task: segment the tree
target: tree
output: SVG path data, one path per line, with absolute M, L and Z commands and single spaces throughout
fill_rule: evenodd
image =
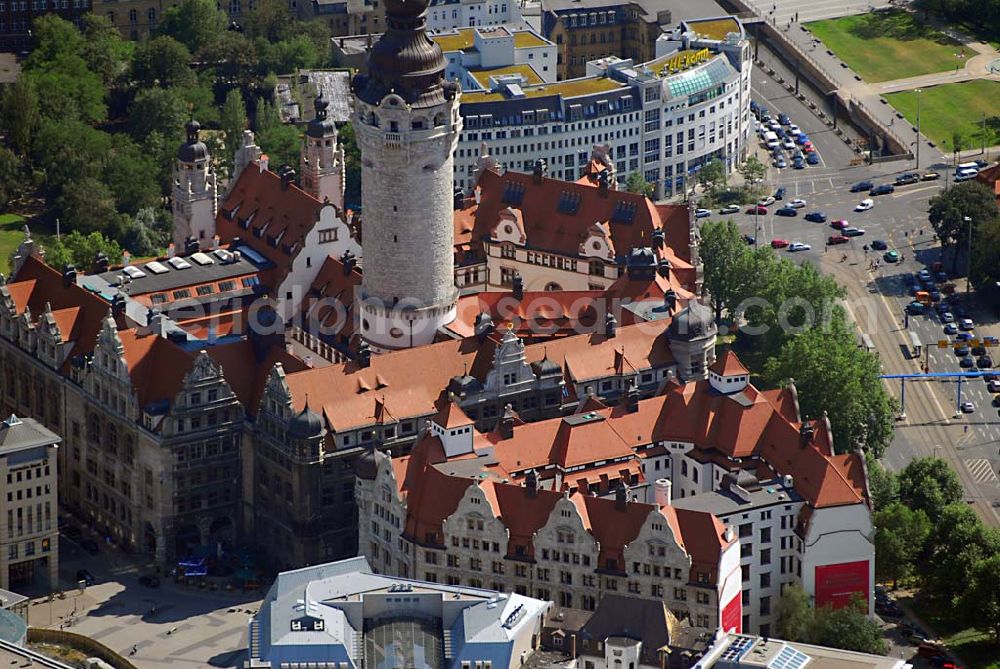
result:
M 258 134 L 264 133 L 271 128 L 281 125 L 281 119 L 276 105 L 268 101 L 266 98 L 258 97 L 255 109 L 254 128 Z
M 67 54 L 40 67 L 24 71 L 21 76 L 31 79 L 36 89 L 46 93 L 39 97 L 40 113 L 44 118 L 63 120 L 77 118 L 89 124 L 97 124 L 106 120 L 107 110 L 105 99 L 106 94 L 103 83 L 99 76 L 89 70 L 85 61 L 79 55 Z
M 88 177 L 65 184 L 58 205 L 65 229 L 75 230 L 85 234 L 97 231 L 103 232 L 111 238 L 117 238 L 122 232 L 122 221 L 117 211 L 114 196 L 106 185 L 96 179 Z
M 932 522 L 938 522 L 942 511 L 947 505 L 960 501 L 963 496 L 963 489 L 955 472 L 944 459 L 933 457 L 913 459 L 898 475 L 900 502 L 911 509 L 923 511 Z
M 124 245 L 135 254 L 141 256 L 148 256 L 157 255 L 169 244 L 170 232 L 170 224 L 162 209 L 147 207 L 138 211 L 125 232 Z
M 85 42 L 80 32 L 74 24 L 54 14 L 44 14 L 35 19 L 32 23 L 32 33 L 34 40 L 34 46 L 24 65 L 25 70 L 45 69 L 50 64 L 69 56 L 79 57 L 83 50 Z
M 34 137 L 38 131 L 40 120 L 40 113 L 38 93 L 33 80 L 28 77 L 20 77 L 15 83 L 7 88 L 3 97 L 2 114 L 4 127 L 7 128 L 8 138 L 15 150 L 23 155 L 29 155 Z
M 338 138 L 344 148 L 345 156 L 345 202 L 360 202 L 361 194 L 361 152 L 357 144 L 355 132 L 351 123 L 347 123 L 338 130 Z
M 221 82 L 229 84 L 239 84 L 249 86 L 259 67 L 258 60 L 258 45 L 243 35 L 232 31 L 224 31 L 219 37 L 200 51 L 199 58 L 205 63 L 212 64 L 215 68 L 216 78 Z
M 169 36 L 160 36 L 139 43 L 136 47 L 132 60 L 132 79 L 142 88 L 148 88 L 158 85 L 166 88 L 171 86 L 188 87 L 194 85 L 196 77 L 191 67 L 192 55 L 185 45 Z
M 717 158 L 713 158 L 703 165 L 698 174 L 698 181 L 713 197 L 726 188 L 728 180 L 728 175 L 724 162 Z
M 99 179 L 111 146 L 111 137 L 106 133 L 91 127 L 76 119 L 62 121 L 45 119 L 41 123 L 34 149 L 34 163 L 44 170 L 44 187 L 51 193 L 57 193 L 68 183 L 89 177 Z
M 744 294 L 745 276 L 733 270 L 744 263 L 744 259 L 750 252 L 736 224 L 730 220 L 705 223 L 701 228 L 699 250 L 704 269 L 704 285 L 708 290 L 714 303 L 717 320 L 725 310 L 733 311 Z
M 877 460 L 869 451 L 866 455 L 870 491 L 873 507 L 876 512 L 880 511 L 898 499 L 898 483 L 896 475 L 884 468 L 878 459 Z
M 786 586 L 775 607 L 778 636 L 783 639 L 790 641 L 806 642 L 808 640 L 814 612 L 810 604 L 810 598 L 803 588 L 795 584 Z
M 996 553 L 977 562 L 973 568 L 971 581 L 965 593 L 963 609 L 965 614 L 964 618 L 973 627 L 990 631 L 993 635 L 995 644 L 1000 645 L 1000 553 Z
M 124 74 L 127 69 L 134 43 L 123 40 L 119 31 L 107 17 L 94 13 L 86 13 L 81 20 L 81 27 L 84 38 L 81 54 L 89 69 L 100 76 L 106 89 L 110 88 L 116 80 Z
M 638 193 L 648 197 L 652 197 L 655 191 L 655 186 L 647 182 L 640 172 L 636 171 L 628 175 L 626 183 L 626 190 L 633 193 Z
M 28 181 L 25 176 L 22 161 L 15 153 L 6 147 L 0 146 L 0 210 L 5 210 L 9 208 L 12 202 L 21 197 L 28 188 Z
M 876 576 L 883 580 L 891 580 L 895 589 L 899 580 L 908 579 L 913 573 L 931 530 L 931 524 L 923 510 L 914 510 L 899 502 L 894 502 L 875 514 L 874 520 L 876 528 L 875 540 L 876 560 Z
M 811 628 L 809 642 L 818 645 L 878 655 L 884 655 L 887 651 L 881 628 L 877 622 L 865 615 L 861 607 L 853 605 L 834 610 L 824 608 L 817 612 Z
M 214 0 L 185 0 L 180 4 L 168 9 L 160 26 L 160 33 L 174 38 L 186 45 L 191 52 L 197 54 L 221 36 L 227 26 L 228 18 L 218 7 Z
M 151 133 L 157 132 L 166 137 L 180 138 L 187 119 L 185 104 L 178 89 L 167 89 L 155 86 L 140 91 L 131 107 L 129 117 L 129 132 L 139 142 Z
M 298 129 L 293 125 L 280 124 L 275 126 L 270 126 L 256 136 L 263 152 L 269 156 L 272 164 L 277 165 L 287 164 L 293 166 L 298 165 L 301 148 L 301 139 Z
M 89 271 L 92 266 L 97 253 L 102 252 L 113 262 L 122 257 L 123 250 L 115 240 L 104 236 L 99 232 L 92 232 L 86 235 L 74 230 L 49 244 L 45 249 L 45 260 L 47 264 L 60 270 L 68 264 Z
M 960 606 L 968 585 L 972 581 L 976 563 L 1000 552 L 1000 533 L 983 525 L 973 509 L 962 501 L 945 507 L 941 512 L 928 541 L 924 573 L 925 591 L 942 605 L 954 609 Z
M 882 372 L 878 358 L 856 345 L 854 327 L 849 324 L 840 306 L 834 308 L 830 321 L 821 327 L 815 326 L 787 339 L 778 356 L 765 363 L 765 377 L 769 383 L 779 383 L 793 377 L 796 381 L 802 416 L 820 418 L 827 408 L 837 408 L 829 417 L 833 433 L 834 444 L 838 452 L 850 452 L 860 445 L 878 458 L 891 442 L 894 432 L 897 407 L 895 400 L 886 390 L 880 378 Z
M 957 184 L 938 195 L 931 198 L 929 205 L 929 220 L 942 243 L 942 247 L 953 246 L 955 250 L 953 257 L 953 273 L 957 266 L 958 250 L 964 249 L 968 242 L 970 224 L 965 219 L 970 218 L 973 228 L 973 239 L 977 236 L 975 230 L 998 218 L 998 209 L 995 197 L 991 189 L 976 181 L 968 181 Z
M 299 35 L 278 42 L 268 43 L 258 40 L 262 70 L 280 73 L 291 73 L 298 69 L 311 69 L 320 61 L 320 54 L 313 43 L 307 36 Z
M 957 164 L 958 154 L 962 151 L 967 148 L 969 142 L 965 133 L 959 129 L 953 130 L 952 139 L 952 146 L 956 164 Z
M 750 155 L 739 170 L 743 175 L 745 181 L 750 187 L 752 197 L 756 197 L 755 193 L 758 188 L 757 184 L 761 182 L 766 177 L 767 167 L 754 155 Z
M 231 166 L 234 152 L 242 145 L 242 134 L 247 128 L 247 119 L 246 108 L 242 94 L 238 87 L 228 91 L 221 113 L 221 124 L 225 139 L 226 150 L 224 155 L 226 164 Z
M 107 158 L 107 165 L 100 178 L 114 195 L 118 211 L 132 216 L 144 208 L 157 206 L 160 198 L 162 185 L 157 179 L 157 169 L 152 157 L 143 151 L 141 147 L 123 133 L 112 137 L 113 146 Z
M 998 288 L 1000 284 L 1000 218 L 978 224 L 972 253 L 971 280 L 977 291 L 987 293 L 992 299 L 995 304 L 1000 296 Z

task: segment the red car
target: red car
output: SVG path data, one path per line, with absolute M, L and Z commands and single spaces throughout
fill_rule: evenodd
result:
M 780 248 L 784 248 L 788 246 L 789 242 L 783 239 L 773 239 L 771 242 L 771 247 L 776 249 Z
M 830 225 L 833 229 L 842 230 L 850 226 L 848 221 L 844 219 L 839 219 L 831 222 Z
M 802 146 L 802 151 L 807 154 L 812 153 L 814 153 L 816 150 L 814 146 L 808 143 L 807 144 Z
M 765 206 L 756 205 L 752 206 L 746 210 L 746 214 L 755 215 L 765 215 L 769 212 Z
M 828 237 L 828 245 L 835 245 L 840 244 L 847 243 L 851 240 L 847 237 L 842 235 L 832 235 Z

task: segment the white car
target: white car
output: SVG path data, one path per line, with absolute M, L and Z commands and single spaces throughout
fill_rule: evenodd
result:
M 740 206 L 736 204 L 731 204 L 724 207 L 718 212 L 721 214 L 729 214 L 738 213 L 740 210 Z
M 787 133 L 793 137 L 798 136 L 801 132 L 800 128 L 794 124 L 790 124 L 786 130 Z
M 700 208 L 695 210 L 695 218 L 702 218 L 707 217 L 711 215 L 711 210 Z
M 757 203 L 758 206 L 762 206 L 766 207 L 774 204 L 775 200 L 774 196 L 768 196 L 765 198 L 760 199 Z
M 793 242 L 788 246 L 787 250 L 790 252 L 807 251 L 811 250 L 811 246 L 807 244 L 797 242 Z
M 866 198 L 857 205 L 854 210 L 859 212 L 863 211 L 867 211 L 873 208 L 874 204 L 873 200 L 869 198 Z
M 794 141 L 790 138 L 786 137 L 781 144 L 783 149 L 791 151 L 795 149 Z
M 796 198 L 789 203 L 790 206 L 797 209 L 807 207 L 807 203 L 804 199 Z

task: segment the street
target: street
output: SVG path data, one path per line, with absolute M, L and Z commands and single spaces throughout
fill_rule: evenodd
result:
M 821 158 L 820 164 L 800 170 L 769 168 L 768 185 L 770 191 L 785 187 L 784 203 L 800 197 L 808 203 L 792 218 L 773 214 L 783 204 L 779 201 L 755 222 L 756 216 L 740 213 L 733 216 L 743 233 L 755 236 L 760 246 L 777 239 L 808 244 L 812 250 L 794 252 L 776 251 L 799 262 L 812 262 L 837 279 L 847 292 L 844 305 L 863 333 L 869 334 L 879 355 L 885 374 L 919 373 L 925 360 L 912 357 L 909 332 L 913 331 L 928 348 L 927 361 L 931 372 L 961 372 L 953 347 L 937 348 L 937 341 L 948 338 L 935 311 L 909 318 L 909 329 L 904 328 L 904 308 L 912 298 L 905 277 L 942 259 L 927 217 L 928 201 L 945 188 L 948 164 L 921 164 L 921 171 L 937 170 L 942 179 L 898 187 L 894 193 L 873 198 L 873 209 L 856 213 L 855 207 L 868 193 L 850 193 L 850 185 L 867 179 L 877 184 L 892 183 L 897 175 L 914 169 L 914 161 L 895 161 L 875 165 L 859 164 L 852 149 L 804 104 L 758 68 L 753 69 L 753 98 L 768 108 L 774 116 L 783 111 L 810 136 Z M 936 455 L 945 458 L 957 472 L 966 492 L 966 499 L 988 524 L 1000 527 L 1000 422 L 985 383 L 981 378 L 964 379 L 960 400 L 973 402 L 974 412 L 956 415 L 957 387 L 955 379 L 906 381 L 905 419 L 898 421 L 895 440 L 883 459 L 887 468 L 897 472 L 915 457 Z M 997 319 L 979 304 L 963 302 L 976 324 L 974 332 L 978 338 L 1000 335 Z M 837 246 L 826 246 L 827 237 L 839 233 L 829 223 L 842 218 L 865 233 Z M 883 259 L 884 251 L 863 250 L 876 239 L 902 255 L 902 261 L 892 265 Z M 818 211 L 826 214 L 827 223 L 815 223 L 804 220 L 805 213 Z M 956 284 L 959 293 L 965 290 L 965 267 L 960 264 Z M 900 400 L 901 382 L 886 380 L 890 392 Z M 717 211 L 704 221 L 720 218 Z M 767 151 L 761 152 L 761 160 L 768 160 Z

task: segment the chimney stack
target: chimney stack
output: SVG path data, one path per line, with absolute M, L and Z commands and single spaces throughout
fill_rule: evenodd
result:
M 606 316 L 605 323 L 605 335 L 608 339 L 613 338 L 616 336 L 617 323 L 616 319 L 612 313 L 608 312 Z
M 456 211 L 465 209 L 465 197 L 464 192 L 460 189 L 455 189 L 453 196 L 453 207 Z
M 184 255 L 190 255 L 199 251 L 200 247 L 197 239 L 192 236 L 188 236 L 185 241 L 184 248 Z
M 815 431 L 813 426 L 808 422 L 803 422 L 800 427 L 799 431 L 800 437 L 800 446 L 803 448 L 807 447 L 811 442 Z
M 533 173 L 533 177 L 534 183 L 540 185 L 547 170 L 547 166 L 544 159 L 539 158 L 534 162 Z
M 662 228 L 658 228 L 653 231 L 652 235 L 652 239 L 654 248 L 659 249 L 664 247 L 665 241 L 665 234 Z
M 672 482 L 668 479 L 662 478 L 656 480 L 654 483 L 654 500 L 656 505 L 661 507 L 670 505 L 672 500 Z
M 537 474 L 533 468 L 526 473 L 525 480 L 525 486 L 527 489 L 527 493 L 529 497 L 533 498 L 537 497 L 538 487 L 538 479 Z
M 514 426 L 515 420 L 512 405 L 508 403 L 505 407 L 500 422 L 500 433 L 503 440 L 510 439 L 513 437 Z
M 524 291 L 523 280 L 519 273 L 514 276 L 512 283 L 512 290 L 514 299 L 521 301 L 524 297 Z
M 362 341 L 358 347 L 357 360 L 359 367 L 364 368 L 370 367 L 371 357 L 371 351 L 367 341 Z
M 676 307 L 677 297 L 677 293 L 672 289 L 670 289 L 664 293 L 664 306 L 668 313 L 674 313 Z
M 344 267 L 344 271 L 345 275 L 349 275 L 356 264 L 356 257 L 348 248 L 341 257 L 341 261 Z
M 609 175 L 607 169 L 598 172 L 597 177 L 599 194 L 603 197 L 607 197 L 609 190 Z
M 616 488 L 615 495 L 615 502 L 616 508 L 620 511 L 625 511 L 627 507 L 628 497 L 628 489 L 627 484 L 623 481 L 620 486 Z
M 625 392 L 624 401 L 626 409 L 629 413 L 634 413 L 638 411 L 639 407 L 639 394 L 633 383 L 629 383 L 629 385 Z
M 258 160 L 259 172 L 262 173 L 269 169 L 269 158 L 267 154 L 262 154 Z
M 283 166 L 280 174 L 282 190 L 287 190 L 289 184 L 294 183 L 296 178 L 296 173 L 294 169 L 288 166 Z
M 62 276 L 63 278 L 63 286 L 68 288 L 76 282 L 77 273 L 74 265 L 68 263 L 64 268 Z
M 664 258 L 658 262 L 657 271 L 661 277 L 668 278 L 672 265 L 669 260 Z
M 109 268 L 110 262 L 107 256 L 102 250 L 96 253 L 93 266 L 93 271 L 96 273 L 100 273 L 107 272 Z

